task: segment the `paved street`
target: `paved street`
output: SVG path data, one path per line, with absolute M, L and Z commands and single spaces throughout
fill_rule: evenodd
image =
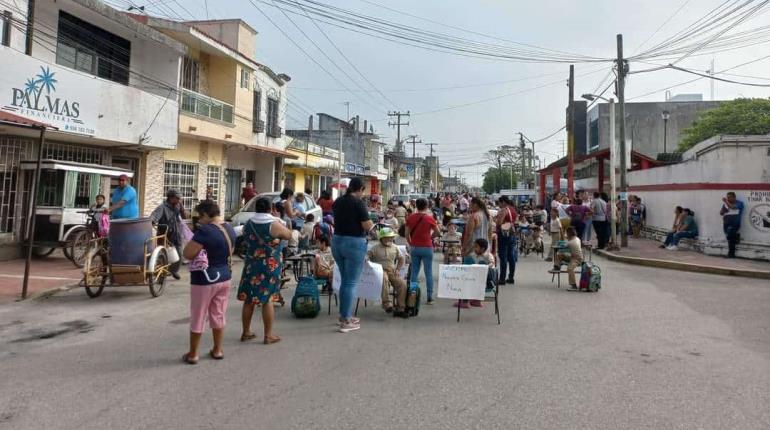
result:
M 422 309 L 419 318 L 404 320 L 389 318 L 375 306 L 362 310 L 362 330 L 347 335 L 334 332 L 335 316 L 299 321 L 285 309 L 278 311 L 277 331 L 285 340 L 272 346 L 238 343 L 240 307 L 231 301 L 224 362 L 204 358 L 211 339 L 204 339 L 201 363 L 196 366 L 182 365 L 180 358 L 187 345 L 187 289 L 184 282 L 175 283 L 160 299 L 151 299 L 145 288 L 109 290 L 93 301 L 78 289 L 41 301 L 7 304 L 0 308 L 0 429 L 179 429 L 183 428 L 338 429 L 594 428 L 766 429 L 770 427 L 770 287 L 764 280 L 740 279 L 623 265 L 595 258 L 604 270 L 604 289 L 598 294 L 572 293 L 557 289 L 545 272 L 549 264 L 531 255 L 520 262 L 516 287 L 505 286 L 502 297 L 502 325 L 496 325 L 491 306 L 465 312 L 459 325 L 449 300 Z

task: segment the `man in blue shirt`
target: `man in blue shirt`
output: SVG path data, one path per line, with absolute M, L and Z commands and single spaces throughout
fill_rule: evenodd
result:
M 744 202 L 737 200 L 735 192 L 728 192 L 723 199 L 723 204 L 719 214 L 723 217 L 723 227 L 728 243 L 728 253 L 727 258 L 735 258 L 736 249 L 736 245 L 740 240 L 740 236 L 739 232 L 744 208 Z
M 112 219 L 137 219 L 139 214 L 136 190 L 132 186 L 128 184 L 128 179 L 127 175 L 121 175 L 119 178 L 119 186 L 111 192 L 111 198 L 112 205 L 109 209 Z

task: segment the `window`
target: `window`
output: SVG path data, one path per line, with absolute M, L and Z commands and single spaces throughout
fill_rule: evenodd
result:
M 279 104 L 278 100 L 272 98 L 268 98 L 267 107 L 267 135 L 271 137 L 281 137 L 281 129 L 278 123 L 278 114 Z
M 183 59 L 183 67 L 180 85 L 186 89 L 197 92 L 199 91 L 200 71 L 200 63 L 196 60 L 186 55 Z
M 240 87 L 242 88 L 249 89 L 250 74 L 249 70 L 244 68 L 241 68 L 240 81 Z
M 207 171 L 207 183 L 206 181 L 207 188 L 212 186 L 213 194 L 213 200 L 217 202 L 219 198 L 220 180 L 220 166 L 208 166 Z
M 4 46 L 10 46 L 10 39 L 12 24 L 12 15 L 10 11 L 3 11 L 2 15 L 0 15 L 0 43 Z
M 58 64 L 88 73 L 109 80 L 127 85 L 129 81 L 129 69 L 131 52 L 131 45 L 129 41 L 64 12 L 60 10 L 59 15 L 56 60 Z
M 198 199 L 196 194 L 198 178 L 198 164 L 173 161 L 165 161 L 164 188 L 164 196 L 169 189 L 177 190 L 182 196 L 182 202 L 185 208 L 190 209 L 194 207 Z
M 252 114 L 253 132 L 258 133 L 264 132 L 265 128 L 265 123 L 261 120 L 260 116 L 261 112 L 261 91 L 253 91 L 253 110 Z

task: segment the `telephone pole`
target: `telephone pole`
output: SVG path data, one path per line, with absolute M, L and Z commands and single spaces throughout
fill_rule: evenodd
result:
M 520 150 L 521 172 L 521 176 L 519 184 L 526 183 L 526 160 L 527 158 L 525 154 L 526 150 L 523 133 L 519 132 L 520 138 Z M 521 189 L 521 186 L 517 187 Z
M 403 113 L 399 111 L 394 112 L 388 112 L 388 117 L 397 117 L 395 122 L 388 121 L 388 125 L 392 127 L 396 127 L 397 133 L 395 152 L 403 152 L 403 149 L 401 145 L 401 126 L 408 126 L 410 122 L 402 122 L 401 119 L 403 117 L 410 117 L 410 112 Z
M 625 128 L 625 97 L 624 93 L 625 77 L 628 71 L 626 62 L 623 57 L 623 37 L 621 33 L 616 36 L 617 42 L 617 87 L 619 124 L 620 168 L 620 181 L 621 211 L 620 215 L 621 237 L 621 247 L 628 247 L 627 227 L 628 201 L 627 164 Z
M 569 98 L 567 106 L 567 195 L 574 196 L 575 192 L 575 130 L 573 130 L 573 125 L 575 122 L 575 109 L 573 109 L 573 101 L 575 97 L 575 66 L 571 64 L 569 66 Z
M 416 174 L 417 170 L 416 153 L 416 144 L 418 143 L 422 144 L 421 140 L 417 141 L 417 135 L 411 135 L 407 137 L 411 140 L 413 151 L 412 163 L 413 167 L 413 180 L 415 191 L 417 191 L 417 185 Z
M 430 156 L 432 161 L 435 161 L 435 174 L 433 168 L 430 169 L 430 179 L 432 184 L 431 191 L 434 191 L 433 187 L 438 187 L 438 160 L 433 160 L 433 147 L 438 145 L 438 143 L 426 143 L 425 145 L 430 147 Z M 434 181 L 435 178 L 435 183 Z

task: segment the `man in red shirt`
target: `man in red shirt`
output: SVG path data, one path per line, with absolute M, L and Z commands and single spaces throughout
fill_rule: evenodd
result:
M 417 282 L 420 266 L 423 266 L 426 279 L 427 299 L 427 305 L 433 305 L 433 275 L 432 271 L 433 253 L 433 235 L 439 236 L 441 233 L 436 221 L 428 210 L 428 203 L 426 199 L 421 198 L 416 201 L 417 211 L 406 219 L 406 237 L 410 246 L 411 264 L 411 271 L 410 282 Z
M 244 188 L 242 189 L 242 193 L 241 197 L 244 205 L 250 201 L 251 199 L 257 195 L 256 190 L 255 190 L 252 182 L 248 182 Z

